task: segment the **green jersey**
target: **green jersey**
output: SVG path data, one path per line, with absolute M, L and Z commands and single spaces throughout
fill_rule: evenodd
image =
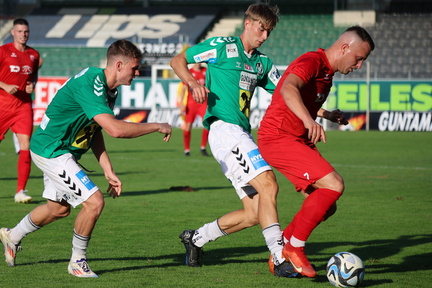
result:
M 106 83 L 106 78 L 104 74 L 104 70 L 100 68 L 91 67 L 85 69 L 78 74 L 71 78 L 59 89 L 49 105 L 39 127 L 32 136 L 30 145 L 32 152 L 46 158 L 53 158 L 66 153 L 72 153 L 78 159 L 91 147 L 95 133 L 102 129 L 93 119 L 94 116 L 104 113 L 114 115 L 113 110 L 114 105 L 117 95 L 117 90 L 109 90 Z
M 278 71 L 269 58 L 260 52 L 256 50 L 250 55 L 245 52 L 240 37 L 213 37 L 186 50 L 186 58 L 188 63 L 197 63 L 202 62 L 207 63 L 206 86 L 210 91 L 208 95 L 208 107 L 202 124 L 208 129 L 211 123 L 219 119 L 229 123 L 237 124 L 250 133 L 251 129 L 249 121 L 251 99 L 255 89 L 258 85 L 272 94 L 277 84 L 280 76 Z

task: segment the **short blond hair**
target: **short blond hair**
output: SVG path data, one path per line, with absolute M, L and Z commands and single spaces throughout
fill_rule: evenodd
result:
M 249 6 L 244 15 L 244 20 L 249 19 L 255 21 L 259 21 L 263 28 L 267 30 L 271 31 L 275 28 L 277 23 L 279 20 L 279 10 L 278 5 L 272 6 L 268 3 L 261 3 L 257 4 L 253 4 Z

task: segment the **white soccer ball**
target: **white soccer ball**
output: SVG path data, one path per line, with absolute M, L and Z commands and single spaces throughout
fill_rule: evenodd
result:
M 326 272 L 327 277 L 331 284 L 337 287 L 355 287 L 359 285 L 364 278 L 365 268 L 363 262 L 359 257 L 352 253 L 348 252 L 339 252 L 330 258 L 327 265 Z

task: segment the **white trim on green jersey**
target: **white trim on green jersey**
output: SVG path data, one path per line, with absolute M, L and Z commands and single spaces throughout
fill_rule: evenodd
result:
M 32 137 L 30 147 L 32 152 L 37 154 L 46 158 L 53 158 L 66 153 L 71 153 L 78 159 L 91 147 L 94 134 L 102 128 L 93 120 L 94 116 L 104 113 L 114 115 L 113 110 L 114 104 L 117 97 L 117 90 L 109 91 L 104 73 L 104 69 L 100 68 L 91 67 L 85 69 L 67 81 L 57 92 L 48 107 L 40 125 Z
M 203 122 L 204 127 L 209 129 L 212 122 L 218 119 L 240 126 L 250 133 L 251 129 L 249 121 L 251 99 L 257 86 L 261 87 L 271 93 L 273 93 L 280 78 L 280 74 L 269 58 L 261 52 L 255 50 L 252 55 L 247 54 L 239 37 L 213 37 L 186 50 L 186 58 L 188 63 L 207 63 L 206 86 L 211 91 L 208 95 L 208 107 Z

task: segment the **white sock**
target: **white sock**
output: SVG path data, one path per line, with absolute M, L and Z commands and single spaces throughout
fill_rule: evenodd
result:
M 41 228 L 32 222 L 30 215 L 31 214 L 27 214 L 13 229 L 11 229 L 10 237 L 13 243 L 17 244 L 20 243 L 23 238 L 28 234 L 32 232 L 34 232 Z
M 292 246 L 295 247 L 304 247 L 306 242 L 298 239 L 293 236 L 291 236 L 290 241 L 289 241 Z
M 82 259 L 86 259 L 86 253 L 89 242 L 91 237 L 89 236 L 83 236 L 78 234 L 74 231 L 72 243 L 72 252 L 71 261 L 74 261 Z
M 284 246 L 282 230 L 281 232 L 279 223 L 275 223 L 268 226 L 262 230 L 268 249 L 269 249 L 274 261 L 275 265 L 278 265 L 282 263 L 285 259 L 282 255 L 283 246 Z
M 220 228 L 218 224 L 218 220 L 215 220 L 215 221 L 207 224 L 196 230 L 194 235 L 192 238 L 192 240 L 195 246 L 200 247 L 209 242 L 214 241 L 223 236 L 228 235 L 228 233 L 227 233 Z

